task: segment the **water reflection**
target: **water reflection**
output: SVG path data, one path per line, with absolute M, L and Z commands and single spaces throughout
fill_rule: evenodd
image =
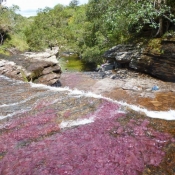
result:
M 75 54 L 71 55 L 61 55 L 59 59 L 59 63 L 61 67 L 63 72 L 65 71 L 74 72 L 89 71 L 94 71 L 96 67 L 96 64 L 94 63 L 88 63 L 84 61 Z

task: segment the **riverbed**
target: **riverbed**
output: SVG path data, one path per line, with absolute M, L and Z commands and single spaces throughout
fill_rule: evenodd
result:
M 87 174 L 92 175 L 96 174 L 111 175 L 123 175 L 127 174 L 131 175 L 174 174 L 175 154 L 174 150 L 175 146 L 175 115 L 169 111 L 153 111 L 143 108 L 138 108 L 138 105 L 126 103 L 107 97 L 106 93 L 110 91 L 116 94 L 115 90 L 116 84 L 109 79 L 103 79 L 99 80 L 89 77 L 89 75 L 80 73 L 67 73 L 62 76 L 65 81 L 60 80 L 62 83 L 62 87 L 58 88 L 13 80 L 0 75 L 0 93 L 1 97 L 0 104 L 0 115 L 1 119 L 0 124 L 0 174 L 20 174 L 65 175 L 63 174 L 76 175 Z

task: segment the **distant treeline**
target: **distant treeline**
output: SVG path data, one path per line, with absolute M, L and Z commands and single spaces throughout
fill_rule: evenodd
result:
M 72 0 L 68 6 L 64 6 L 59 4 L 52 8 L 39 9 L 36 17 L 25 18 L 15 13 L 17 6 L 7 9 L 3 9 L 1 5 L 0 14 L 1 12 L 0 21 L 0 36 L 1 52 L 10 47 L 16 47 L 20 50 L 32 50 L 36 51 L 44 49 L 48 47 L 59 46 L 64 51 L 69 51 L 78 53 L 81 57 L 83 59 L 89 62 L 100 62 L 102 53 L 109 48 L 117 44 L 130 42 L 142 39 L 144 40 L 152 37 L 162 37 L 168 32 L 172 32 L 175 21 L 175 1 L 173 0 L 116 0 L 90 0 L 86 5 L 79 5 L 78 0 Z

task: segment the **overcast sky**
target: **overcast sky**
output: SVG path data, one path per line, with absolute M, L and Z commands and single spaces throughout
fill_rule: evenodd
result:
M 6 1 L 5 5 L 9 6 L 13 5 L 11 4 L 18 5 L 20 8 L 20 12 L 18 12 L 22 15 L 27 17 L 36 15 L 36 11 L 40 8 L 51 7 L 51 8 L 58 4 L 69 5 L 69 4 L 71 0 L 6 0 Z M 88 3 L 88 0 L 79 0 L 79 4 L 83 4 Z

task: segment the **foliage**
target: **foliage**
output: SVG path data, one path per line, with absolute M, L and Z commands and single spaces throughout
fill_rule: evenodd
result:
M 69 51 L 77 53 L 84 61 L 97 63 L 102 62 L 101 56 L 104 51 L 117 44 L 130 42 L 132 40 L 138 40 L 139 37 L 145 37 L 146 39 L 152 37 L 161 37 L 169 30 L 171 30 L 175 22 L 175 2 L 172 0 L 122 0 L 124 1 L 116 0 L 91 0 L 85 5 L 78 5 L 79 1 L 77 0 L 72 0 L 68 6 L 64 6 L 59 4 L 52 8 L 47 7 L 43 9 L 39 9 L 36 17 L 27 19 L 15 13 L 15 8 L 9 9 L 1 10 L 2 15 L 0 17 L 0 36 L 2 48 L 5 48 L 5 45 L 12 48 L 20 39 L 21 47 L 19 44 L 19 49 L 23 50 L 28 49 L 37 51 L 42 50 L 48 47 L 58 46 L 63 51 Z
M 163 51 L 161 47 L 161 39 L 159 38 L 155 38 L 150 40 L 149 39 L 148 48 L 151 52 L 151 53 L 155 54 L 159 54 L 163 53 Z
M 29 24 L 27 19 L 18 14 L 16 14 L 16 11 L 19 10 L 19 7 L 15 5 L 13 5 L 13 6 L 9 8 L 1 6 L 0 7 L 0 53 L 7 53 L 6 51 L 10 48 L 15 48 L 20 51 L 24 51 L 28 49 L 28 45 L 26 41 L 26 37 L 24 33 L 24 31 L 28 24 Z
M 97 63 L 101 61 L 101 55 L 102 55 L 104 51 L 99 49 L 99 47 L 97 46 L 93 46 L 95 47 L 86 47 L 86 48 L 82 55 L 84 59 L 89 61 L 90 62 L 97 62 Z
M 69 4 L 70 7 L 74 8 L 78 6 L 79 2 L 78 0 L 72 0 Z
M 22 70 L 20 70 L 20 72 L 22 76 L 24 82 L 28 82 L 27 76 L 26 76 L 24 71 Z
M 34 19 L 34 21 L 31 26 L 27 29 L 26 30 L 27 41 L 29 44 L 32 50 L 38 50 L 43 49 L 47 47 L 51 47 L 57 45 L 59 46 L 64 45 L 65 41 L 65 33 L 64 29 L 66 25 L 67 27 L 67 18 L 68 18 L 70 14 L 65 11 L 65 7 L 61 5 L 58 5 L 53 8 L 55 9 L 51 9 L 47 7 L 46 8 L 42 10 L 42 9 L 39 10 L 37 15 Z
M 10 35 L 9 38 L 6 39 L 4 43 L 4 46 L 6 46 L 6 48 L 15 48 L 20 51 L 26 51 L 28 48 L 28 46 L 24 38 L 22 38 L 24 37 L 17 34 L 12 34 L 14 35 Z
M 117 9 L 114 7 L 109 8 L 109 10 L 106 16 L 107 22 L 108 20 L 108 25 L 115 29 L 116 27 L 120 26 L 120 22 L 125 23 L 126 26 L 128 26 L 129 32 L 133 33 L 137 33 L 141 31 L 145 26 L 149 26 L 153 31 L 158 30 L 156 34 L 154 35 L 163 35 L 163 34 L 168 28 L 168 26 L 163 26 L 163 21 L 164 19 L 164 24 L 167 23 L 167 24 L 175 22 L 173 9 L 170 5 L 172 1 L 167 2 L 163 0 L 154 0 L 154 2 L 151 0 L 146 1 L 142 0 L 136 1 L 138 2 L 129 1 L 125 0 L 125 1 L 120 3 L 117 5 Z

